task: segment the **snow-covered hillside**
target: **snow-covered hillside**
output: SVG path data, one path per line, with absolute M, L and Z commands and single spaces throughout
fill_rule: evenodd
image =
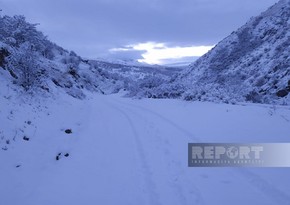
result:
M 271 103 L 275 102 L 282 103 L 287 103 L 278 97 L 284 97 L 284 95 L 277 96 L 278 91 L 285 90 L 285 94 L 290 91 L 290 17 L 290 0 L 282 0 L 257 17 L 253 18 L 242 27 L 223 40 L 210 52 L 201 58 L 191 66 L 189 72 L 183 74 L 177 81 L 181 81 L 190 88 L 183 96 L 188 99 L 207 99 L 214 98 L 215 100 L 228 101 L 234 100 L 239 101 L 250 101 L 258 103 Z
M 192 142 L 287 142 L 290 138 L 290 107 L 262 106 L 252 104 L 238 105 L 230 105 L 199 102 L 195 103 L 169 99 L 159 100 L 146 99 L 134 100 L 116 95 L 103 95 L 86 92 L 87 98 L 82 100 L 71 97 L 62 90 L 55 99 L 49 98 L 29 98 L 15 94 L 11 88 L 5 86 L 1 82 L 0 113 L 0 182 L 1 204 L 16 204 L 29 205 L 33 204 L 50 205 L 68 204 L 72 205 L 87 204 L 158 204 L 162 205 L 191 204 L 262 204 L 284 205 L 289 204 L 290 199 L 289 188 L 290 174 L 288 169 L 254 168 L 187 168 L 187 143 Z
M 278 104 L 290 104 L 290 98 L 288 94 L 290 91 L 290 0 L 282 0 L 260 15 L 251 19 L 243 26 L 216 45 L 212 50 L 200 58 L 181 74 L 170 81 L 168 86 L 163 85 L 151 90 L 147 96 L 154 96 L 158 98 L 166 98 L 169 96 L 175 98 L 182 98 L 186 100 L 194 100 L 224 102 L 230 103 L 250 101 L 255 103 Z

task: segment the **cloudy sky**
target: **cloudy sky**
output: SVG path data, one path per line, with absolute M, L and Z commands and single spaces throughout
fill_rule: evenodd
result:
M 38 28 L 46 34 L 52 41 L 69 50 L 73 50 L 83 57 L 89 58 L 132 59 L 153 64 L 156 63 L 160 64 L 171 63 L 184 60 L 193 60 L 204 53 L 214 45 L 233 31 L 242 25 L 251 17 L 259 14 L 270 6 L 279 0 L 69 0 L 0 0 L 0 7 L 2 14 L 12 15 L 17 14 L 22 14 L 26 16 L 27 20 L 33 23 L 40 23 Z

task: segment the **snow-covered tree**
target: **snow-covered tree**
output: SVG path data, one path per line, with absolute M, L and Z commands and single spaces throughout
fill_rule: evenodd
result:
M 40 85 L 41 77 L 42 74 L 40 70 L 38 60 L 38 56 L 34 49 L 33 45 L 32 45 L 28 43 L 24 43 L 20 45 L 19 49 L 15 50 L 14 51 L 13 53 L 6 58 L 6 67 L 9 71 L 14 73 L 15 74 L 14 78 L 16 78 L 16 82 L 20 85 L 27 91 L 31 89 L 36 86 Z

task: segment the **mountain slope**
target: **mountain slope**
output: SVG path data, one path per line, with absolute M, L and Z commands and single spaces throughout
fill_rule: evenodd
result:
M 212 98 L 215 100 L 220 100 L 225 101 L 233 99 L 239 101 L 249 101 L 261 103 L 271 103 L 275 102 L 284 103 L 283 100 L 278 99 L 277 92 L 284 90 L 290 91 L 289 85 L 290 81 L 290 0 L 282 0 L 257 17 L 253 18 L 242 27 L 219 43 L 214 49 L 199 59 L 196 63 L 192 64 L 189 70 L 178 78 L 177 81 L 181 81 L 190 89 L 183 96 L 188 99 L 207 99 Z

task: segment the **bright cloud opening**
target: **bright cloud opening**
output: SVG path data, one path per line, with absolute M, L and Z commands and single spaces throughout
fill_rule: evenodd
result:
M 151 64 L 164 64 L 166 61 L 166 59 L 179 59 L 187 57 L 198 57 L 203 55 L 213 48 L 213 46 L 199 46 L 177 47 L 169 47 L 165 45 L 167 44 L 162 43 L 149 42 L 145 43 L 141 43 L 132 45 L 129 45 L 123 48 L 116 48 L 109 50 L 113 52 L 130 51 L 134 50 L 139 51 L 145 51 L 142 55 L 143 59 L 138 59 L 138 62 L 141 62 Z

